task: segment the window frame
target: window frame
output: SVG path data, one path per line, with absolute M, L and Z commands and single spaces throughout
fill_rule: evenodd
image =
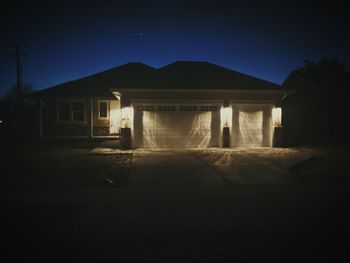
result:
M 86 123 L 86 101 L 82 100 L 72 100 L 71 103 L 71 117 L 72 123 Z M 84 119 L 83 121 L 79 120 L 74 120 L 74 112 L 78 112 L 73 110 L 73 104 L 76 103 L 82 103 L 84 107 L 83 111 L 84 113 Z
M 108 120 L 110 115 L 109 111 L 110 109 L 109 101 L 107 100 L 98 100 L 98 119 L 104 120 Z M 106 103 L 107 108 L 106 106 L 106 108 L 107 116 L 105 117 L 101 117 L 101 109 L 100 107 L 101 103 Z
M 177 106 L 175 105 L 169 105 L 171 104 L 167 105 L 169 104 L 165 105 L 161 104 L 157 106 L 157 111 L 160 112 L 173 112 L 177 111 Z
M 56 104 L 57 105 L 56 109 L 57 119 L 57 123 L 86 123 L 87 121 L 87 116 L 86 109 L 87 111 L 86 105 L 86 101 L 84 100 L 58 100 Z M 74 117 L 73 111 L 74 113 L 73 106 L 74 103 L 82 103 L 84 106 L 84 120 L 82 121 L 78 120 L 74 120 L 73 115 Z M 60 120 L 60 103 L 69 103 L 69 119 L 68 121 L 64 120 L 65 121 Z
M 70 101 L 64 100 L 60 100 L 58 101 L 57 102 L 57 111 L 56 109 L 57 117 L 57 122 L 60 123 L 70 123 L 72 122 L 71 109 L 71 105 Z M 69 107 L 69 112 L 68 110 L 69 116 L 69 120 L 61 120 L 60 117 L 60 104 L 62 103 L 68 103 Z

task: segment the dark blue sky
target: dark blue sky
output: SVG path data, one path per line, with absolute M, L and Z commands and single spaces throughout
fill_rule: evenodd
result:
M 290 71 L 303 64 L 304 59 L 318 60 L 325 56 L 338 58 L 349 65 L 350 59 L 349 50 L 350 42 L 349 17 L 346 12 L 345 5 L 334 1 L 327 3 L 308 1 L 304 3 L 297 1 L 175 1 L 87 1 L 12 1 L 2 5 L 0 13 L 1 46 L 0 57 L 0 94 L 15 82 L 15 58 L 10 56 L 13 51 L 7 44 L 23 40 L 28 46 L 22 50 L 28 55 L 23 58 L 23 82 L 33 84 L 36 89 L 41 89 L 63 82 L 75 79 L 129 62 L 142 62 L 151 66 L 160 67 L 178 60 L 206 61 L 277 83 L 282 83 Z

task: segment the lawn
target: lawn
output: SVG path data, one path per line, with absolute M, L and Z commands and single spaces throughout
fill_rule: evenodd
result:
M 117 155 L 113 154 L 103 155 L 91 154 L 91 150 L 98 144 L 86 143 L 43 143 L 39 144 L 25 144 L 15 147 L 9 147 L 8 151 L 5 157 L 5 166 L 1 178 L 1 187 L 16 188 L 89 188 L 112 187 L 127 187 L 129 174 L 124 173 L 119 175 Z M 106 182 L 106 178 L 114 177 L 117 176 L 119 180 L 115 180 L 113 184 Z
M 167 261 L 174 256 L 185 257 L 229 256 L 235 260 L 240 256 L 260 257 L 260 255 L 275 256 L 279 253 L 283 254 L 281 261 L 293 257 L 304 259 L 308 255 L 312 261 L 328 253 L 334 261 L 333 256 L 340 253 L 346 254 L 348 223 L 349 184 L 345 183 L 349 175 L 349 151 L 339 149 L 306 147 L 295 149 L 311 153 L 314 157 L 292 167 L 291 172 L 300 184 L 262 185 L 253 184 L 215 185 L 207 189 L 202 179 L 213 174 L 187 151 L 185 155 L 157 152 L 151 155 L 138 150 L 130 190 L 127 177 L 112 185 L 105 180 L 118 167 L 118 158 L 113 154 L 92 155 L 91 150 L 102 145 L 84 143 L 56 144 L 42 143 L 36 145 L 28 144 L 8 149 L 5 161 L 5 172 L 1 174 L 1 185 L 6 188 L 3 195 L 1 224 L 5 255 L 9 255 L 13 261 L 17 257 L 23 260 L 43 258 L 47 261 L 58 258 L 63 261 L 76 256 L 78 260 L 96 258 L 100 262 L 105 258 L 117 258 L 121 255 L 137 259 L 165 256 L 162 261 Z M 178 163 L 184 174 L 177 174 L 176 170 Z M 197 171 L 188 169 L 187 164 L 191 167 L 198 167 Z M 169 166 L 174 170 L 164 175 Z
M 294 178 L 301 183 L 314 184 L 345 184 L 350 183 L 350 153 L 349 149 L 336 147 L 296 147 L 297 150 L 306 152 L 312 155 L 311 158 L 303 162 L 297 164 L 289 169 Z
M 94 148 L 101 146 L 101 143 L 95 142 L 47 143 L 28 143 L 15 147 L 8 146 L 7 151 L 3 158 L 4 164 L 0 178 L 2 187 L 9 188 L 55 188 L 59 189 L 63 188 L 76 189 L 81 188 L 128 187 L 129 174 L 121 172 L 119 168 L 119 163 L 118 154 L 90 154 Z M 331 147 L 297 147 L 296 150 L 306 152 L 312 155 L 312 158 L 297 164 L 289 169 L 291 173 L 298 182 L 302 184 L 317 184 L 350 183 L 350 151 L 344 148 L 342 149 Z M 114 183 L 108 183 L 105 179 L 114 177 Z

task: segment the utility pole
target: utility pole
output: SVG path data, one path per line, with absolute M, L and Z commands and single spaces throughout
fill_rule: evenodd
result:
M 22 54 L 20 51 L 21 48 L 27 46 L 23 43 L 17 43 L 9 46 L 15 48 L 15 54 L 11 54 L 16 57 L 16 98 L 17 102 L 16 121 L 16 128 L 18 132 L 21 119 L 21 115 L 22 97 L 22 68 L 21 57 L 25 56 L 25 54 Z

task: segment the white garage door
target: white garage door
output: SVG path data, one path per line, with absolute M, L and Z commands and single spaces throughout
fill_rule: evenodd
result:
M 240 146 L 244 146 L 248 147 L 255 146 L 262 146 L 263 140 L 263 111 L 261 110 L 257 110 L 255 111 L 240 111 L 239 114 L 239 119 L 240 129 L 239 134 L 240 142 Z
M 271 105 L 256 105 L 234 105 L 233 108 L 234 109 L 233 116 L 233 145 L 243 147 L 252 147 L 271 146 L 272 142 L 272 136 L 271 109 Z
M 135 115 L 135 139 L 137 147 L 154 148 L 194 148 L 201 147 L 218 146 L 219 142 L 219 114 L 217 106 L 185 105 L 137 105 Z

